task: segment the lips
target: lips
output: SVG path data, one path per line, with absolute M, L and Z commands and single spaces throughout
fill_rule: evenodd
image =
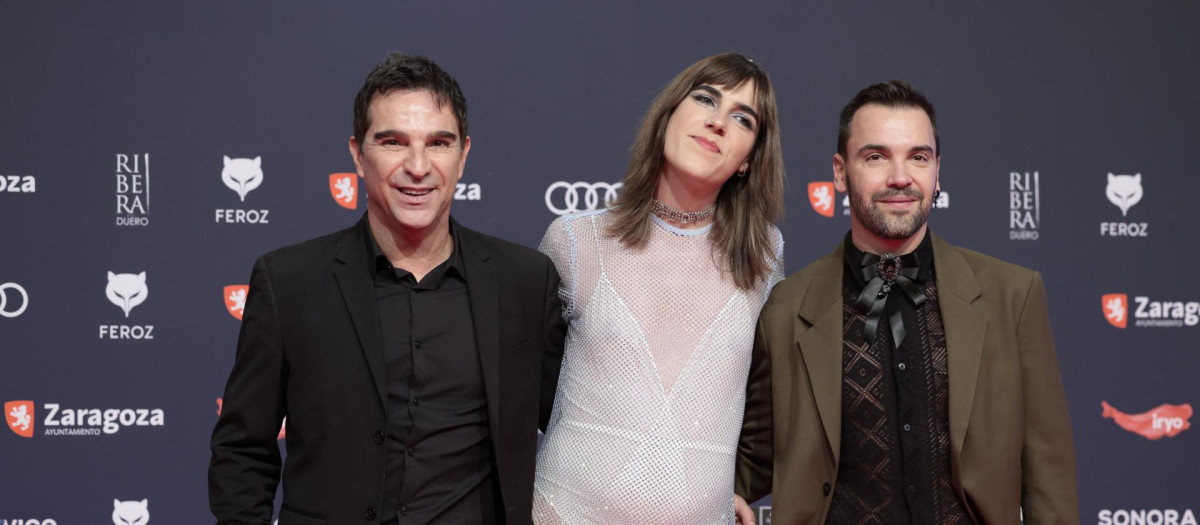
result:
M 429 200 L 434 188 L 421 188 L 403 187 L 401 188 L 395 188 L 403 200 L 404 201 L 410 204 L 421 204 Z
M 701 147 L 713 153 L 719 154 L 721 151 L 718 145 L 713 141 L 703 137 L 699 136 L 691 136 Z

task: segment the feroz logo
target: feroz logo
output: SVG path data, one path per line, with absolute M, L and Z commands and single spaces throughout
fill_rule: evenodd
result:
M 1037 240 L 1039 236 L 1040 212 L 1039 172 L 1009 172 L 1010 220 L 1010 240 Z
M 282 440 L 286 438 L 286 416 L 282 421 L 280 429 L 277 435 L 277 440 Z M 223 408 L 223 398 L 217 398 L 216 401 L 218 406 L 217 415 L 220 416 Z
M 32 438 L 35 428 L 34 419 L 35 415 L 34 402 L 27 400 L 5 402 L 4 411 L 9 428 L 17 435 L 26 438 Z
M 1123 217 L 1127 216 L 1129 210 L 1141 200 L 1144 194 L 1141 173 L 1130 175 L 1115 175 L 1109 171 L 1107 175 L 1107 185 L 1105 191 L 1108 200 L 1120 209 Z M 1100 222 L 1100 235 L 1112 237 L 1148 237 L 1148 222 Z
M 0 175 L 0 192 L 21 193 L 32 193 L 36 192 L 36 179 L 31 175 L 17 176 L 19 175 Z
M 834 201 L 836 196 L 833 182 L 823 181 L 825 182 L 810 182 L 808 185 L 808 194 L 810 202 L 813 208 L 819 215 L 830 218 L 834 216 Z
M 608 206 L 617 198 L 619 191 L 624 185 L 620 182 L 616 183 L 598 182 L 593 183 L 585 182 L 578 182 L 570 183 L 558 180 L 550 185 L 545 194 L 545 202 L 549 211 L 559 215 L 583 211 L 592 211 L 597 209 L 601 206 Z
M 109 270 L 105 293 L 109 301 L 124 312 L 125 318 L 129 318 L 132 309 L 146 301 L 149 293 L 146 272 L 117 274 Z M 154 325 L 99 325 L 99 339 L 121 339 L 150 340 L 154 339 L 153 334 Z
M 222 179 L 226 186 L 237 193 L 241 201 L 244 202 L 246 194 L 260 186 L 263 181 L 263 172 L 261 168 L 261 156 L 252 159 L 246 158 L 238 158 L 234 159 L 224 155 L 224 164 L 222 174 Z
M 148 226 L 148 216 L 150 205 L 150 162 L 149 153 L 143 154 L 116 154 L 116 226 Z
M 357 208 L 358 196 L 358 178 L 356 173 L 333 173 L 329 175 L 329 190 L 334 201 L 340 206 L 347 209 L 353 210 Z
M 115 499 L 113 501 L 114 506 L 112 517 L 114 525 L 145 525 L 149 523 L 148 500 L 146 499 L 140 500 L 122 501 Z
M 244 202 L 247 194 L 261 185 L 264 179 L 261 155 L 254 158 L 232 158 L 224 156 L 221 178 L 226 186 L 238 194 L 240 201 Z M 216 209 L 214 219 L 216 223 L 237 224 L 268 224 L 269 209 L 239 209 Z
M 1098 512 L 1098 525 L 1198 525 L 1192 509 L 1185 509 L 1182 513 L 1174 509 L 1121 509 L 1115 510 L 1103 509 Z
M 1163 404 L 1148 411 L 1140 414 L 1126 414 L 1116 409 L 1106 402 L 1102 400 L 1102 417 L 1111 419 L 1119 426 L 1125 430 L 1142 436 L 1150 440 L 1156 440 L 1166 437 L 1174 437 L 1190 427 L 1189 420 L 1193 413 L 1192 407 L 1188 404 L 1175 405 Z
M 1128 315 L 1128 299 L 1126 294 L 1116 293 L 1112 293 L 1102 295 L 1102 306 L 1105 318 L 1111 325 L 1123 329 L 1127 327 Z
M 235 318 L 239 320 L 243 318 L 246 299 L 248 291 L 248 285 L 229 285 L 224 287 L 223 292 L 224 300 L 227 311 Z
M 20 316 L 27 308 L 29 301 L 28 294 L 22 286 L 14 282 L 0 283 L 0 316 L 7 318 L 14 318 Z M 10 296 L 9 291 L 14 292 Z

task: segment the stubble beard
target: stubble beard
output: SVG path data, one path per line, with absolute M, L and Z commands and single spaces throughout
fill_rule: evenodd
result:
M 912 186 L 904 189 L 886 189 L 868 197 L 857 192 L 847 176 L 846 181 L 851 203 L 851 210 L 857 220 L 867 231 L 880 238 L 894 240 L 907 239 L 917 234 L 927 221 L 932 202 L 926 202 L 924 194 L 918 189 Z M 880 209 L 876 203 L 879 200 L 897 196 L 904 196 L 918 199 L 920 205 L 916 212 L 903 216 L 894 216 Z

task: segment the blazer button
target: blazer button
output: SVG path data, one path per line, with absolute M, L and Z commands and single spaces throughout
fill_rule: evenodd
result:
M 376 508 L 370 505 L 366 510 L 365 516 L 367 520 L 374 520 L 376 517 Z
M 831 492 L 832 487 L 830 483 L 827 482 L 823 484 L 822 489 L 823 495 L 828 496 Z
M 385 436 L 383 432 L 381 431 L 377 431 L 374 436 L 374 440 L 376 444 L 381 444 L 384 442 Z

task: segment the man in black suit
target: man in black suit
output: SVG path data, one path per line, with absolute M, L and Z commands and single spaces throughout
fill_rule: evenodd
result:
M 541 253 L 463 228 L 450 218 L 449 209 L 469 151 L 465 101 L 455 79 L 427 58 L 396 53 L 370 72 L 356 99 L 354 133 L 348 146 L 369 194 L 367 216 L 352 228 L 266 254 L 254 264 L 235 363 L 226 387 L 223 410 L 213 434 L 209 480 L 211 509 L 220 524 L 269 523 L 281 468 L 284 488 L 280 521 L 283 525 L 337 523 L 530 523 L 537 429 L 547 421 L 560 365 L 565 328 L 557 293 L 559 279 L 551 262 Z M 276 433 L 287 416 L 287 461 L 281 465 Z

